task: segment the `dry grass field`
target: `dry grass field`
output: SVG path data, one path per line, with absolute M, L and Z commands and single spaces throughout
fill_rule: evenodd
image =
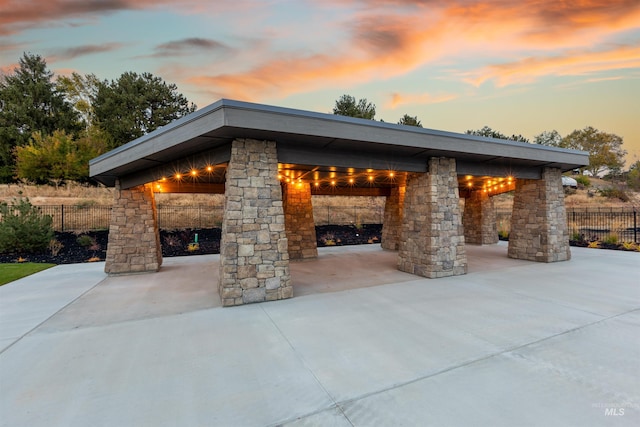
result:
M 0 201 L 9 201 L 17 197 L 28 197 L 32 204 L 40 206 L 66 205 L 71 206 L 111 206 L 113 195 L 113 188 L 98 187 L 74 183 L 69 183 L 58 187 L 50 186 L 40 186 L 24 184 L 0 184 Z M 640 207 L 640 192 L 627 191 L 630 201 L 624 202 L 599 195 L 598 190 L 612 187 L 611 182 L 591 177 L 591 186 L 587 188 L 581 188 L 565 197 L 566 208 L 581 207 Z M 223 206 L 223 195 L 217 194 L 156 194 L 156 201 L 159 206 Z M 354 207 L 376 210 L 384 207 L 384 197 L 353 197 L 313 196 L 314 207 L 323 208 L 330 206 L 343 208 Z M 497 210 L 506 210 L 511 209 L 513 201 L 513 193 L 506 193 L 493 198 Z

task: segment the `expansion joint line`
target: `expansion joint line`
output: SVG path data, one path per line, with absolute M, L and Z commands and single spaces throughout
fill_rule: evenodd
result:
M 332 403 L 329 407 L 323 408 L 318 410 L 293 419 L 279 422 L 272 426 L 278 426 L 284 423 L 300 418 L 306 418 L 330 409 L 338 409 L 346 421 L 352 426 L 354 426 L 345 413 L 341 404 L 337 402 L 331 394 L 325 387 L 307 363 L 303 355 L 299 353 L 293 344 L 283 332 L 264 307 L 261 308 L 274 327 L 286 342 L 303 365 L 312 376 L 318 385 L 330 399 Z

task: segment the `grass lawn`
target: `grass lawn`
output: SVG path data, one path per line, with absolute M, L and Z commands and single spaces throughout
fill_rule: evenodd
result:
M 5 284 L 35 273 L 49 268 L 55 266 L 55 264 L 39 263 L 7 263 L 5 264 L 0 264 L 0 286 Z

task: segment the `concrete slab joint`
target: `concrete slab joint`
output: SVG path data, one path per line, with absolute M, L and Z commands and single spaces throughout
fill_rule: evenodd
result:
M 509 237 L 508 256 L 512 258 L 543 262 L 553 262 L 570 260 L 571 256 L 564 198 L 564 193 L 561 181 L 561 170 L 556 168 L 544 168 L 541 180 L 523 179 L 517 180 L 511 222 L 511 231 Z
M 109 233 L 105 267 L 105 272 L 109 274 L 125 274 L 151 272 L 158 271 L 162 263 L 162 254 L 154 194 L 152 186 L 148 184 L 126 189 L 122 189 L 119 181 L 116 181 Z
M 428 172 L 409 174 L 407 181 L 398 258 L 398 268 L 402 271 L 430 278 L 467 274 L 467 261 L 462 216 L 459 205 L 459 197 L 455 158 L 431 158 L 428 163 Z
M 219 291 L 223 306 L 231 306 L 289 298 L 293 296 L 289 267 L 289 247 L 285 227 L 285 218 L 281 185 L 277 178 L 278 172 L 276 146 L 276 142 L 245 139 L 237 139 L 232 142 L 231 156 L 227 169 L 225 199 L 221 239 Z

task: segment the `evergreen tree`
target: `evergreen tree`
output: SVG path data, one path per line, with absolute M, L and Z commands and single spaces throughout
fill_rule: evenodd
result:
M 13 74 L 0 76 L 0 182 L 9 182 L 13 180 L 15 163 L 14 152 L 15 147 L 24 146 L 29 140 L 34 132 L 39 132 L 43 135 L 50 135 L 56 130 L 61 130 L 73 134 L 82 127 L 78 115 L 66 100 L 64 94 L 56 89 L 53 79 L 53 73 L 47 69 L 46 61 L 39 55 L 25 53 L 19 61 L 19 67 L 15 68 Z
M 418 120 L 417 116 L 409 116 L 408 114 L 404 114 L 404 115 L 398 122 L 398 124 L 405 125 L 409 126 L 422 127 L 420 120 Z
M 520 134 L 516 135 L 508 136 L 487 126 L 485 126 L 479 130 L 468 130 L 465 132 L 466 134 L 479 136 L 501 139 L 516 141 L 529 143 L 530 141 L 526 138 Z
M 357 101 L 356 101 L 355 97 L 344 94 L 335 103 L 333 110 L 333 114 L 366 119 L 374 120 L 376 112 L 376 105 L 369 102 L 365 97 Z
M 189 102 L 182 94 L 178 93 L 176 84 L 167 84 L 160 78 L 148 73 L 138 74 L 134 72 L 126 72 L 114 81 L 104 81 L 99 83 L 96 95 L 93 101 L 94 123 L 111 135 L 115 148 L 137 138 L 188 114 L 196 110 L 195 104 Z

